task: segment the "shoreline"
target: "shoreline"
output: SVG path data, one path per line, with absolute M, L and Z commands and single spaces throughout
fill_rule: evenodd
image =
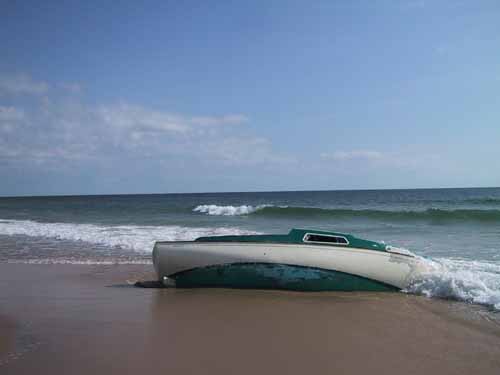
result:
M 337 372 L 351 374 L 368 371 L 389 374 L 412 374 L 429 373 L 452 374 L 497 374 L 500 368 L 500 326 L 466 304 L 433 299 L 400 293 L 322 292 L 318 293 L 288 292 L 268 290 L 208 289 L 148 289 L 132 287 L 134 280 L 154 280 L 152 265 L 63 265 L 0 264 L 0 329 L 6 333 L 0 342 L 0 372 L 19 374 L 34 372 L 57 374 L 108 374 L 146 371 L 188 373 L 288 373 L 292 374 Z M 14 350 L 15 358 L 5 363 L 1 361 L 9 350 Z

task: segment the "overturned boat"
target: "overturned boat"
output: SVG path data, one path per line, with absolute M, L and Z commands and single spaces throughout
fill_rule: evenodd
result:
M 393 291 L 403 289 L 409 284 L 419 269 L 419 259 L 409 252 L 380 243 L 361 239 L 351 235 L 333 232 L 302 229 L 292 229 L 287 235 L 247 235 L 200 237 L 193 241 L 168 241 L 156 242 L 153 251 L 153 263 L 159 278 L 164 285 L 184 288 L 195 287 L 214 287 L 297 290 L 302 291 Z

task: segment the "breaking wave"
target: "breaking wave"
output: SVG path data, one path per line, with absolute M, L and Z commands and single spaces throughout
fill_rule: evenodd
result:
M 212 204 L 213 205 L 199 205 L 193 209 L 193 212 L 197 212 L 204 213 L 209 215 L 226 216 L 248 215 L 257 211 L 271 206 L 269 205 L 263 205 L 253 206 L 249 205 L 233 206 L 220 206 Z
M 256 234 L 256 232 L 226 227 L 207 228 L 197 227 L 167 226 L 136 226 L 132 225 L 114 226 L 105 226 L 90 224 L 60 223 L 44 223 L 27 220 L 0 220 L 0 235 L 23 235 L 33 237 L 41 237 L 62 240 L 79 241 L 116 248 L 121 248 L 145 254 L 151 252 L 155 241 L 162 240 L 166 241 L 191 240 L 201 236 Z
M 404 292 L 424 295 L 430 297 L 435 297 L 463 301 L 487 306 L 495 310 L 500 310 L 500 264 L 481 261 L 474 261 L 458 259 L 445 258 L 429 259 L 421 259 L 426 268 L 424 272 L 419 275 Z
M 210 215 L 232 216 L 245 215 L 256 215 L 264 217 L 289 218 L 299 218 L 303 219 L 314 218 L 337 218 L 344 219 L 357 218 L 377 220 L 406 221 L 422 221 L 441 222 L 468 221 L 500 223 L 500 210 L 494 209 L 459 209 L 449 210 L 445 209 L 431 208 L 424 210 L 391 210 L 355 209 L 329 208 L 286 206 L 277 206 L 266 204 L 255 206 L 248 205 L 234 206 L 204 205 L 199 205 L 192 210 L 196 212 L 204 213 Z

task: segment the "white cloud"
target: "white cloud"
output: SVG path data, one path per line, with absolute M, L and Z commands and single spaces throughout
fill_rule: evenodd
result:
M 13 133 L 15 129 L 17 124 L 25 119 L 25 115 L 24 111 L 12 106 L 0 106 L 0 134 L 6 135 L 7 134 Z
M 29 95 L 43 95 L 49 90 L 49 86 L 46 82 L 33 80 L 32 78 L 26 75 L 22 74 L 15 75 L 5 76 L 0 76 L 0 93 L 4 93 L 18 95 L 26 94 Z
M 197 125 L 207 126 L 214 125 L 238 125 L 243 123 L 248 122 L 248 118 L 246 116 L 239 114 L 229 114 L 231 115 L 217 116 L 191 117 L 190 123 Z
M 108 158 L 151 158 L 172 165 L 188 163 L 199 166 L 235 166 L 274 165 L 289 162 L 289 158 L 274 151 L 270 141 L 250 133 L 248 128 L 240 125 L 247 123 L 249 119 L 246 115 L 231 113 L 218 115 L 191 115 L 179 114 L 128 103 L 95 106 L 84 103 L 81 96 L 72 96 L 62 95 L 56 90 L 52 90 L 35 101 L 27 101 L 22 98 L 12 97 L 10 101 L 16 106 L 0 106 L 0 160 L 16 163 L 24 161 L 40 164 L 46 163 L 55 166 L 64 161 L 88 160 L 92 159 L 102 161 Z M 25 82 L 32 82 L 29 78 L 24 77 Z M 63 89 L 61 84 L 54 86 Z
M 339 161 L 362 160 L 360 161 L 375 160 L 379 160 L 383 158 L 384 154 L 378 151 L 366 150 L 352 150 L 350 151 L 338 151 L 331 153 L 322 153 L 321 156 L 324 159 Z
M 96 111 L 97 115 L 102 119 L 105 124 L 112 127 L 126 129 L 130 129 L 132 133 L 136 134 L 141 131 L 148 132 L 146 131 L 176 132 L 181 133 L 189 130 L 189 123 L 184 117 L 170 114 L 164 112 L 151 110 L 138 106 L 123 104 L 115 106 L 103 106 Z
M 233 114 L 218 116 L 189 116 L 174 114 L 162 111 L 148 109 L 140 106 L 127 104 L 122 104 L 111 106 L 102 106 L 95 113 L 109 126 L 119 128 L 130 129 L 132 137 L 136 139 L 141 138 L 140 132 L 161 132 L 184 133 L 197 129 L 199 127 L 209 127 L 225 125 L 234 125 L 243 123 L 249 120 L 246 116 L 239 114 Z
M 219 139 L 213 139 L 207 142 L 201 143 L 202 151 L 206 156 L 219 161 L 225 164 L 232 165 L 249 165 L 272 164 L 281 164 L 293 162 L 293 158 L 283 155 L 277 154 L 273 149 L 270 140 L 260 137 L 237 137 L 233 136 Z
M 0 122 L 10 122 L 23 120 L 25 116 L 24 111 L 13 107 L 0 106 Z
M 350 151 L 339 151 L 331 153 L 324 153 L 319 156 L 326 161 L 332 161 L 336 162 L 335 166 L 340 166 L 362 168 L 366 167 L 370 169 L 374 168 L 378 170 L 387 169 L 393 170 L 398 169 L 403 169 L 408 170 L 417 169 L 431 165 L 437 165 L 441 157 L 437 154 L 429 152 L 412 152 L 407 150 L 391 152 L 382 152 L 371 150 L 352 150 Z

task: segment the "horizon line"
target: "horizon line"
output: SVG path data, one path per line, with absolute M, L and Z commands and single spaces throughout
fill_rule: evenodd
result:
M 265 190 L 243 191 L 216 191 L 194 192 L 167 192 L 145 193 L 121 193 L 89 194 L 58 194 L 36 195 L 0 195 L 0 199 L 7 198 L 34 198 L 81 197 L 86 197 L 125 196 L 161 195 L 192 195 L 215 194 L 228 194 L 277 193 L 288 193 L 311 192 L 330 192 L 363 191 L 387 191 L 410 190 L 443 190 L 476 189 L 495 189 L 500 188 L 500 186 L 473 186 L 469 187 L 437 187 L 403 188 L 372 188 L 350 189 L 334 189 L 300 190 Z

